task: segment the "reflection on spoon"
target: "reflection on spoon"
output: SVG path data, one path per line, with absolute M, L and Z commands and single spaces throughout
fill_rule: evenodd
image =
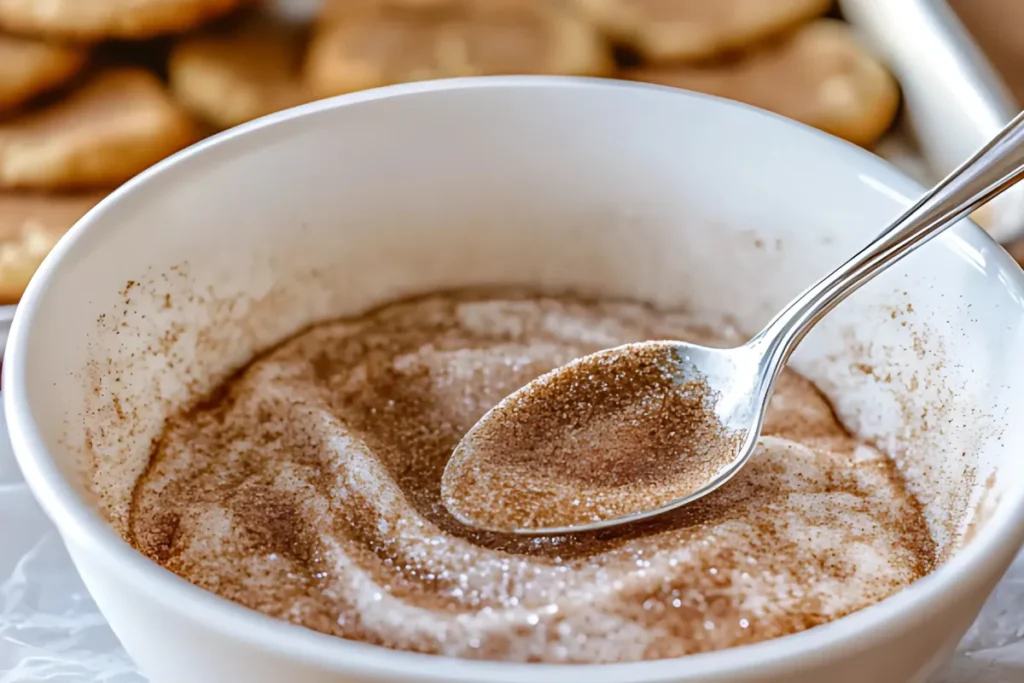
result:
M 675 342 L 650 342 L 623 346 L 581 358 L 535 380 L 499 403 L 466 435 L 455 450 L 442 478 L 442 498 L 451 513 L 465 524 L 496 531 L 520 533 L 557 533 L 662 507 L 703 488 L 734 461 L 744 434 L 726 431 L 715 412 L 717 398 Z

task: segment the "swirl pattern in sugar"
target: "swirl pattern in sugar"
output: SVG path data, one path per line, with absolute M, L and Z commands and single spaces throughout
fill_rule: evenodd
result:
M 933 569 L 936 549 L 920 508 L 891 460 L 852 438 L 837 421 L 826 399 L 806 380 L 788 370 L 780 380 L 757 451 L 744 471 L 726 486 L 696 503 L 643 525 L 579 536 L 520 538 L 480 532 L 459 524 L 440 503 L 440 480 L 447 458 L 462 435 L 493 404 L 531 379 L 580 355 L 629 342 L 650 339 L 683 339 L 708 343 L 736 343 L 741 337 L 726 324 L 628 302 L 601 302 L 493 291 L 440 294 L 392 304 L 358 318 L 324 324 L 305 331 L 254 361 L 215 395 L 171 419 L 134 491 L 128 540 L 148 557 L 207 590 L 277 618 L 329 634 L 392 648 L 466 658 L 531 662 L 621 662 L 673 657 L 775 638 L 826 623 L 891 595 Z

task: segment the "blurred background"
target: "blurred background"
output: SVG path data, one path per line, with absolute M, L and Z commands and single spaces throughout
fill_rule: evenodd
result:
M 804 0 L 95 0 L 0 0 L 0 304 L 16 304 L 37 265 L 65 230 L 111 190 L 153 164 L 204 137 L 276 111 L 321 98 L 389 84 L 446 77 L 522 73 L 611 77 L 691 89 L 746 102 L 803 122 L 892 159 L 924 182 L 934 181 L 1011 117 L 1024 97 L 1024 0 Z M 1023 259 L 1024 201 L 977 219 Z
M 526 73 L 595 76 L 652 82 L 737 99 L 803 122 L 888 158 L 925 184 L 937 180 L 1009 121 L 1024 100 L 1024 0 L 280 0 L 0 0 L 0 351 L 13 310 L 33 272 L 62 234 L 103 197 L 141 171 L 204 137 L 288 107 L 365 88 L 444 77 Z M 8 649 L 0 654 L 0 681 L 82 680 L 133 683 L 141 680 L 86 594 L 57 537 L 17 475 L 5 439 L 0 446 L 0 512 L 19 521 L 0 554 L 0 614 Z M 1020 679 L 1022 557 L 961 646 L 957 659 L 932 683 L 1009 683 Z M 975 217 L 1020 260 L 1024 258 L 1024 198 L 1010 194 Z

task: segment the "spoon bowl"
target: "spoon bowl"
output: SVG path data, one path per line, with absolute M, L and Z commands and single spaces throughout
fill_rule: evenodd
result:
M 442 497 L 448 510 L 462 523 L 492 531 L 525 535 L 548 535 L 600 529 L 654 517 L 708 495 L 738 473 L 752 453 L 765 415 L 760 407 L 771 388 L 758 364 L 765 356 L 753 345 L 724 349 L 682 342 L 652 341 L 624 345 L 585 356 L 537 378 L 498 403 L 476 423 L 455 448 L 442 478 Z

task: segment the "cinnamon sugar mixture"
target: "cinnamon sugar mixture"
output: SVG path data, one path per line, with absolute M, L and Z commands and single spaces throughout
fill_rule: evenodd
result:
M 441 475 L 454 446 L 486 410 L 533 378 L 580 356 L 633 341 L 683 338 L 705 344 L 739 342 L 728 326 L 652 310 L 642 305 L 527 296 L 498 291 L 439 295 L 392 304 L 360 318 L 325 324 L 306 331 L 256 360 L 208 401 L 172 418 L 133 494 L 129 539 L 141 552 L 195 584 L 271 616 L 350 639 L 425 653 L 514 661 L 613 662 L 672 657 L 774 638 L 825 623 L 885 598 L 931 570 L 936 550 L 921 511 L 890 459 L 852 439 L 837 422 L 827 401 L 809 382 L 788 370 L 779 381 L 757 453 L 734 480 L 708 497 L 647 523 L 588 535 L 524 538 L 479 531 L 457 523 L 441 502 Z
M 457 446 L 442 478 L 442 500 L 456 518 L 468 524 L 497 531 L 564 529 L 658 509 L 700 490 L 735 459 L 746 433 L 728 431 L 714 412 L 718 397 L 671 341 L 624 345 L 579 359 L 533 381 L 497 405 Z

